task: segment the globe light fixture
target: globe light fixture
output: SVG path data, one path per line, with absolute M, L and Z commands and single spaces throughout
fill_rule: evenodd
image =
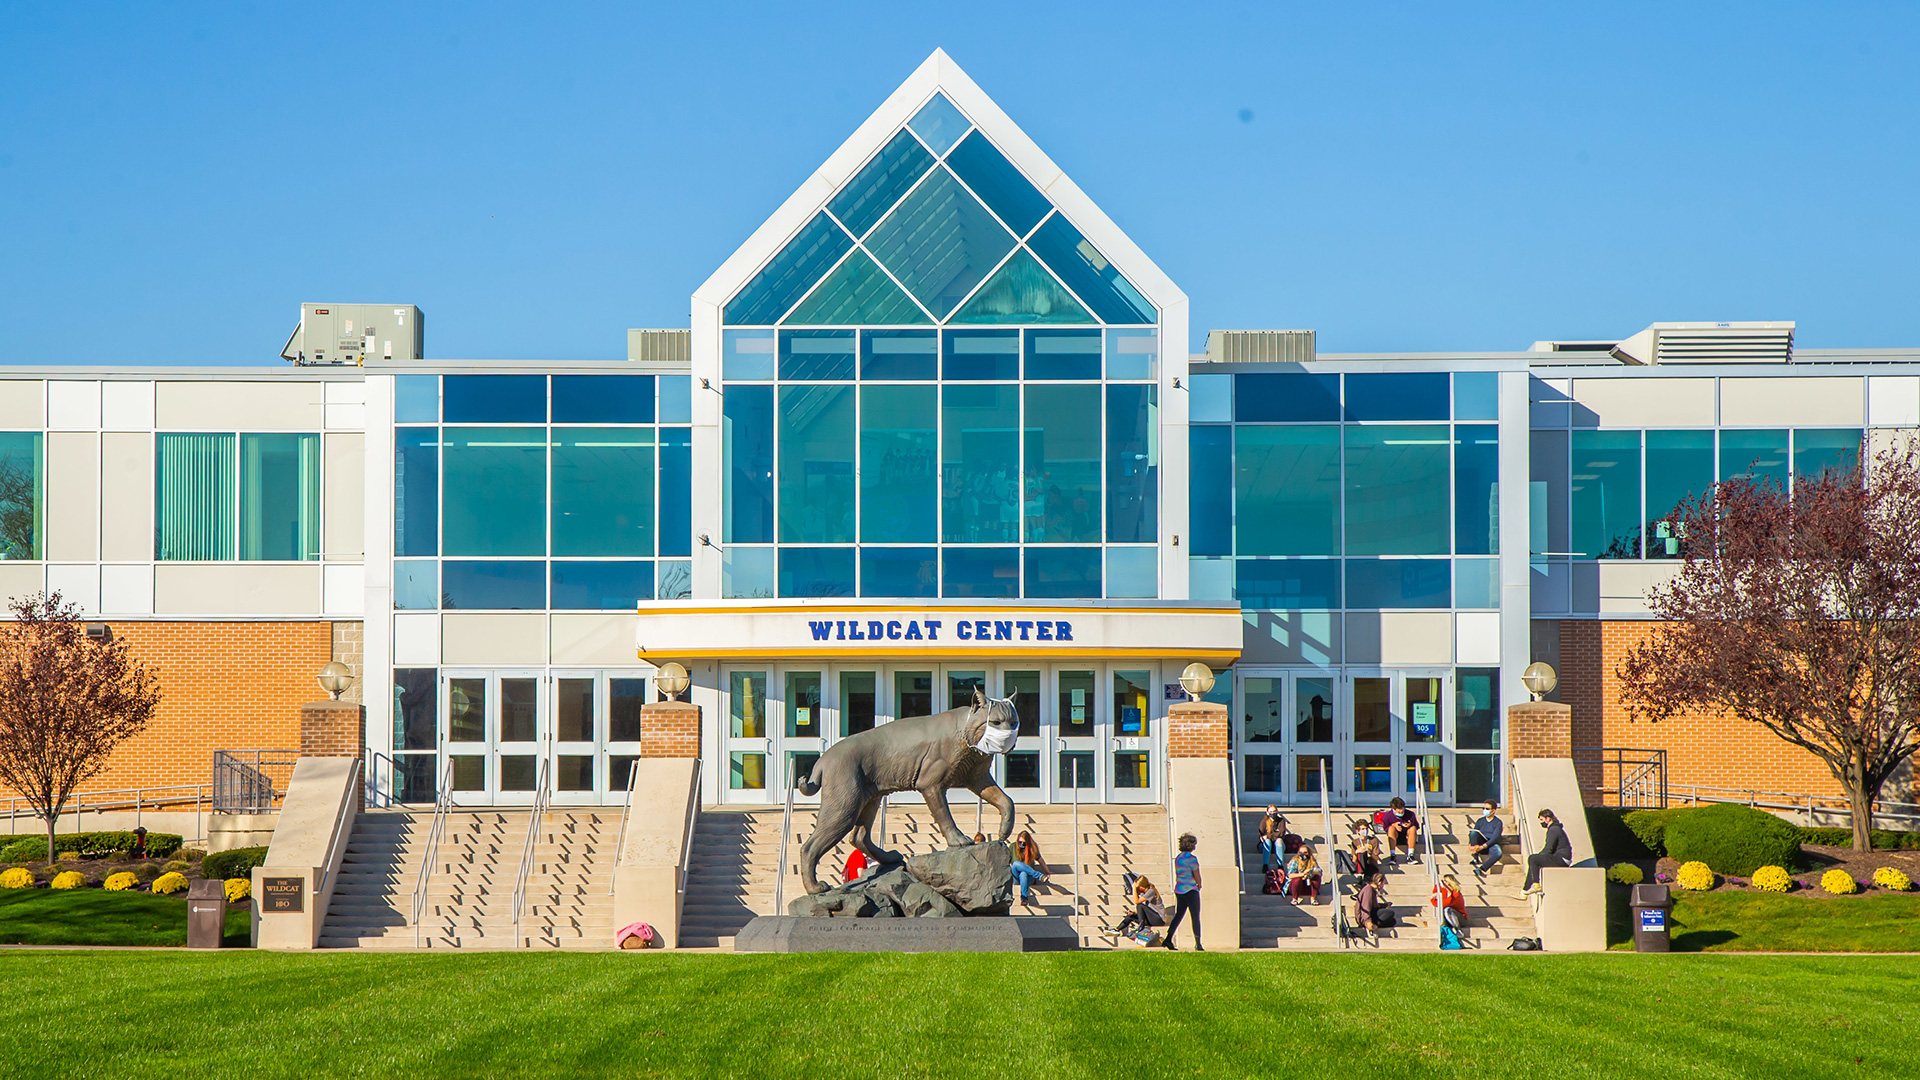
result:
M 1523 670 L 1521 680 L 1528 690 L 1533 701 L 1539 701 L 1557 687 L 1557 674 L 1553 666 L 1537 660 Z
M 678 662 L 669 662 L 659 667 L 656 679 L 656 684 L 659 690 L 668 696 L 668 700 L 679 700 L 691 684 L 687 669 Z
M 340 661 L 335 660 L 329 662 L 322 668 L 317 677 L 318 684 L 331 695 L 331 700 L 340 700 L 342 694 L 353 680 L 349 667 Z
M 1192 701 L 1197 701 L 1210 692 L 1215 683 L 1215 675 L 1211 668 L 1202 663 L 1194 662 L 1184 668 L 1179 677 L 1179 683 Z

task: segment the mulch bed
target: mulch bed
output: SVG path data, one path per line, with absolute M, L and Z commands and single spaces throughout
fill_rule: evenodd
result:
M 1853 896 L 1886 894 L 1890 891 L 1872 884 L 1873 872 L 1882 867 L 1892 867 L 1903 872 L 1913 881 L 1920 882 L 1920 852 L 1879 850 L 1863 853 L 1844 847 L 1801 845 L 1803 868 L 1791 872 L 1797 884 L 1790 892 L 1824 897 L 1831 896 L 1819 888 L 1819 878 L 1829 870 L 1839 869 L 1848 873 L 1860 887 Z M 1670 883 L 1681 865 L 1674 859 L 1663 857 L 1653 864 L 1644 861 L 1639 864 L 1649 881 L 1656 881 L 1661 874 L 1666 875 Z M 1752 886 L 1746 878 L 1730 878 L 1718 877 L 1714 891 L 1734 891 L 1763 892 Z M 1844 895 L 1832 899 L 1846 899 Z

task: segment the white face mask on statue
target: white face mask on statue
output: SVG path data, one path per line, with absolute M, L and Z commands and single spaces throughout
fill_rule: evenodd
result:
M 979 742 L 973 747 L 980 752 L 987 754 L 1003 754 L 1010 750 L 1017 740 L 1018 734 L 1017 728 L 998 728 L 990 724 L 984 727 Z

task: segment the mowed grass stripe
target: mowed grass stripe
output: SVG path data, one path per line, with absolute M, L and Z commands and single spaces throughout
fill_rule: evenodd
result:
M 1460 1077 L 1525 1080 L 1615 1076 L 1648 1068 L 1671 1077 L 1909 1077 L 1916 1071 L 1911 1034 L 1920 1009 L 1920 959 L 1903 957 L 1497 956 L 1270 954 L 676 956 L 616 954 L 15 953 L 0 954 L 0 976 L 9 991 L 0 1013 L 17 1038 L 9 1065 L 22 1075 L 96 1077 L 150 1072 L 153 1038 L 213 1054 L 225 1074 L 264 1078 L 329 1076 L 1023 1077 Z

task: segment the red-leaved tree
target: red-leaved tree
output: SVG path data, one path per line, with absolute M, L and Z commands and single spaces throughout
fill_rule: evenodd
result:
M 127 641 L 90 639 L 77 609 L 54 594 L 16 599 L 10 604 L 14 620 L 0 625 L 0 781 L 15 789 L 47 824 L 49 861 L 56 856 L 55 833 L 58 817 L 79 785 L 100 772 L 114 748 L 146 727 L 160 699 L 154 673 L 132 657 Z
M 1684 563 L 1673 581 L 1649 592 L 1649 607 L 1662 621 L 1650 637 L 1629 652 L 1618 669 L 1624 702 L 1635 720 L 1658 721 L 1686 713 L 1718 712 L 1757 724 L 1822 759 L 1849 795 L 1854 850 L 1869 850 L 1872 807 L 1887 779 L 1920 750 L 1920 467 L 1911 448 L 1881 451 L 1865 466 L 1797 480 L 1790 494 L 1777 484 L 1744 479 L 1725 482 L 1679 508 Z

